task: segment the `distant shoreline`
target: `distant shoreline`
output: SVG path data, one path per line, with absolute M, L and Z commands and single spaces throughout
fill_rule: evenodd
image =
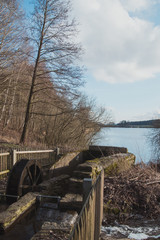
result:
M 152 120 L 138 121 L 126 121 L 124 120 L 119 123 L 115 124 L 115 123 L 104 124 L 100 124 L 100 127 L 104 128 L 107 127 L 125 128 L 160 128 L 160 120 L 158 119 L 154 119 L 156 120 Z
M 119 126 L 115 125 L 117 126 L 113 125 L 108 125 L 101 127 L 104 128 L 156 128 L 152 126 L 148 126 L 147 124 L 147 126 L 143 125 L 145 126 Z

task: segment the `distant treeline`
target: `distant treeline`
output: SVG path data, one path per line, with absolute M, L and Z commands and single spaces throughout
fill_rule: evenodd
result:
M 124 120 L 119 123 L 115 124 L 116 123 L 112 123 L 105 125 L 102 126 L 104 127 L 117 127 L 132 128 L 160 128 L 160 119 L 155 119 L 153 120 L 137 121 L 126 121 Z

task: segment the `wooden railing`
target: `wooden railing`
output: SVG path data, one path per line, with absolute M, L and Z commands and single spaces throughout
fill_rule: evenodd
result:
M 102 220 L 103 214 L 103 198 L 104 178 L 104 174 L 103 170 L 102 170 L 96 181 L 92 187 L 92 188 L 84 204 L 80 214 L 79 215 L 74 227 L 71 233 L 69 240 L 98 240 L 99 238 Z
M 12 161 L 11 156 L 9 152 L 4 152 L 6 153 L 1 152 L 0 155 L 0 178 L 8 173 L 12 167 Z
M 14 150 L 10 152 L 1 152 L 0 155 L 0 177 L 5 176 L 12 168 L 14 164 L 18 161 L 23 158 L 31 159 L 34 160 L 34 159 L 39 161 L 42 167 L 44 167 L 48 166 L 52 164 L 56 161 L 57 153 L 57 149 L 55 150 L 42 150 L 30 151 L 26 151 Z
M 34 159 L 39 161 L 42 166 L 44 166 L 49 165 L 55 161 L 56 155 L 56 150 L 41 150 L 27 151 L 13 150 L 13 165 L 18 161 L 23 158 L 25 158 L 34 160 Z

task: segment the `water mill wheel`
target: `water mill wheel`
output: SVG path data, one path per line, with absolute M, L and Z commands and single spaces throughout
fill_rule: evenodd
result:
M 6 195 L 16 196 L 20 197 L 26 194 L 27 193 L 35 190 L 36 186 L 42 182 L 42 173 L 40 163 L 39 165 L 38 161 L 25 159 L 22 159 L 16 163 L 13 167 L 9 175 L 7 185 L 6 191 Z M 7 196 L 7 202 L 11 203 L 16 201 L 16 198 Z

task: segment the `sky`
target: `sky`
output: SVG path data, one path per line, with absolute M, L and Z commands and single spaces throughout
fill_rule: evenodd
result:
M 118 122 L 124 120 L 130 121 L 154 119 L 160 117 L 160 13 L 160 0 L 73 0 L 73 14 L 79 23 L 78 27 L 79 31 L 78 39 L 81 43 L 84 50 L 84 53 L 82 61 L 87 70 L 85 73 L 86 86 L 83 90 L 90 98 L 95 98 L 98 105 L 103 107 L 110 113 L 113 121 Z M 33 1 L 29 0 L 24 0 L 23 5 L 27 12 L 33 8 Z

